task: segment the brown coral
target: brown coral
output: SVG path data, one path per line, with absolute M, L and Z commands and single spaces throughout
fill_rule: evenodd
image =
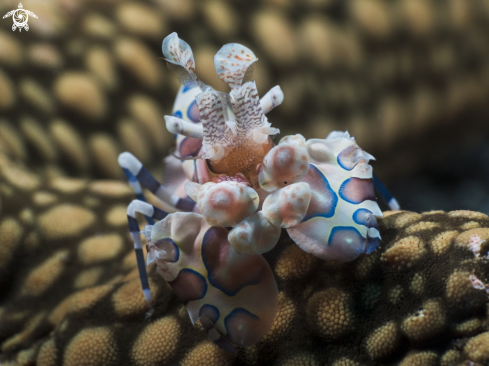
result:
M 47 170 L 53 156 L 57 156 L 57 170 L 79 175 L 94 174 L 105 177 L 117 177 L 117 169 L 101 169 L 104 152 L 111 150 L 117 155 L 131 139 L 123 139 L 100 146 L 102 132 L 115 137 L 121 121 L 131 117 L 141 128 L 139 132 L 149 143 L 146 147 L 148 159 L 155 167 L 162 157 L 159 153 L 172 145 L 171 135 L 165 133 L 163 123 L 153 123 L 164 114 L 157 112 L 152 124 L 138 117 L 132 104 L 144 97 L 143 109 L 150 110 L 153 104 L 167 111 L 171 109 L 177 82 L 170 79 L 158 59 L 162 52 L 154 45 L 173 29 L 177 29 L 183 39 L 192 40 L 199 71 L 206 82 L 219 87 L 219 78 L 207 80 L 208 70 L 213 73 L 212 56 L 222 44 L 242 40 L 261 56 L 256 68 L 259 91 L 281 84 L 289 101 L 276 112 L 283 129 L 300 119 L 310 136 L 325 136 L 338 121 L 345 121 L 367 146 L 395 163 L 404 163 L 405 172 L 411 167 L 426 164 L 424 150 L 412 154 L 405 141 L 423 141 L 421 132 L 437 128 L 440 121 L 455 119 L 465 110 L 478 110 L 485 95 L 485 67 L 474 68 L 462 55 L 479 65 L 486 65 L 487 58 L 484 28 L 487 17 L 485 3 L 452 1 L 445 7 L 435 1 L 402 1 L 396 5 L 382 0 L 353 0 L 343 4 L 340 17 L 336 17 L 337 5 L 332 1 L 308 1 L 297 10 L 286 0 L 272 1 L 271 6 L 242 8 L 238 5 L 216 0 L 200 5 L 195 0 L 140 2 L 126 0 L 118 2 L 104 1 L 104 11 L 90 1 L 73 0 L 71 5 L 57 7 L 51 4 L 34 4 L 32 10 L 41 16 L 30 25 L 35 38 L 15 38 L 5 21 L 0 34 L 0 65 L 1 111 L 9 120 L 21 144 L 3 138 L 6 152 L 32 166 Z M 451 148 L 465 129 L 464 123 L 453 123 L 443 142 L 436 145 L 437 151 Z M 54 154 L 36 156 L 36 137 L 47 135 L 44 141 L 54 141 L 50 148 Z M 20 128 L 26 109 L 42 131 L 33 138 L 32 129 Z M 442 23 L 448 37 L 441 42 L 432 38 Z M 52 127 L 53 121 L 60 120 L 74 132 Z M 468 217 L 468 212 L 458 212 L 453 217 Z M 389 147 L 396 145 L 398 153 L 390 154 Z M 204 43 L 198 41 L 203 31 L 206 35 Z M 474 37 L 481 41 L 458 42 Z M 355 72 L 360 78 L 350 78 L 350 72 Z M 338 77 L 331 80 L 330 71 Z M 410 93 L 402 93 L 404 85 Z M 448 85 L 440 91 L 439 84 Z M 394 41 L 397 47 L 389 47 Z
M 359 363 L 345 357 L 346 358 L 342 358 L 334 362 L 333 366 L 360 366 L 360 364 Z
M 447 281 L 446 288 L 446 296 L 449 300 L 456 301 L 460 301 L 472 291 L 474 291 L 470 277 L 470 272 L 457 270 L 451 274 Z
M 402 362 L 398 366 L 435 366 L 437 363 L 438 357 L 436 353 L 430 352 L 419 352 L 417 353 L 413 353 L 404 358 Z
M 423 256 L 426 254 L 426 249 L 425 249 L 423 241 L 419 238 L 415 236 L 409 236 L 402 239 L 392 245 L 382 256 L 382 260 L 387 262 L 391 265 L 395 267 L 399 270 L 406 268 L 410 268 L 414 264 Z
M 148 326 L 138 338 L 131 350 L 131 356 L 137 366 L 156 366 L 169 361 L 175 354 L 180 338 L 181 331 L 180 326 L 176 318 L 171 316 L 160 319 Z
M 86 239 L 79 244 L 78 253 L 78 258 L 85 264 L 93 264 L 102 261 L 109 260 L 117 256 L 123 248 L 123 244 L 122 237 L 116 233 L 109 233 L 109 234 L 93 236 Z
M 53 185 L 53 179 L 41 179 L 39 190 L 23 195 L 24 208 L 13 204 L 24 189 L 4 182 L 0 190 L 2 208 L 7 207 L 7 214 L 0 222 L 0 228 L 11 241 L 8 263 L 2 270 L 19 285 L 13 291 L 1 292 L 0 325 L 1 360 L 44 365 L 85 363 L 91 366 L 99 363 L 136 364 L 224 365 L 293 364 L 326 364 L 340 366 L 374 366 L 381 362 L 387 365 L 422 365 L 440 362 L 445 366 L 471 359 L 484 363 L 487 356 L 480 350 L 487 338 L 483 332 L 488 321 L 486 292 L 473 288 L 469 276 L 474 275 L 483 283 L 489 283 L 485 262 L 463 247 L 452 245 L 464 232 L 489 228 L 489 221 L 472 213 L 470 219 L 439 212 L 421 217 L 404 212 L 393 213 L 378 223 L 383 240 L 378 251 L 348 263 L 332 261 L 322 262 L 305 254 L 286 237 L 266 256 L 276 273 L 280 291 L 278 313 L 269 333 L 253 347 L 238 350 L 238 355 L 229 354 L 209 342 L 201 326 L 192 327 L 185 308 L 153 268 L 149 268 L 150 283 L 154 297 L 154 313 L 149 323 L 144 320 L 148 308 L 141 291 L 133 248 L 125 224 L 111 225 L 121 219 L 107 220 L 108 212 L 115 211 L 122 217 L 123 207 L 132 198 L 126 185 L 111 181 L 87 181 L 76 188 L 76 182 L 64 179 Z M 87 213 L 90 225 L 74 226 L 72 231 L 46 231 L 42 217 L 59 209 Z M 419 223 L 432 221 L 438 224 L 416 234 L 408 233 L 408 228 Z M 478 222 L 479 227 L 463 231 L 461 220 Z M 402 259 L 402 271 L 398 270 L 394 255 Z M 462 347 L 456 350 L 450 348 L 457 340 Z M 401 216 L 400 227 L 393 226 Z M 28 252 L 35 261 L 26 260 Z M 35 306 L 29 299 L 36 295 Z
M 312 266 L 315 261 L 315 257 L 311 254 L 307 253 L 302 250 L 296 245 L 289 245 L 283 252 L 279 258 L 276 265 L 275 270 L 276 275 L 280 278 L 284 280 L 295 278 L 299 278 L 305 275 L 310 270 Z
M 336 339 L 346 334 L 351 329 L 353 315 L 350 307 L 348 294 L 336 288 L 330 288 L 314 294 L 308 301 L 306 313 L 308 321 L 311 327 L 316 329 L 321 336 L 327 339 Z
M 271 328 L 269 332 L 264 336 L 263 341 L 275 341 L 281 336 L 285 335 L 290 328 L 290 324 L 297 312 L 296 306 L 295 306 L 293 301 L 283 292 L 279 292 L 278 300 L 278 311 Z
M 413 234 L 422 232 L 426 230 L 429 230 L 440 227 L 440 224 L 435 222 L 418 222 L 420 223 L 413 224 L 407 227 L 406 232 L 409 234 Z
M 13 253 L 20 241 L 23 233 L 23 229 L 19 222 L 13 218 L 8 217 L 3 219 L 0 223 L 0 271 L 5 270 L 5 268 L 12 258 Z
M 181 363 L 181 366 L 225 366 L 229 365 L 234 357 L 230 354 L 223 350 L 219 348 L 211 342 L 206 340 L 191 350 L 184 358 Z
M 118 349 L 113 334 L 108 328 L 100 327 L 96 328 L 88 328 L 81 331 L 71 340 L 66 349 L 63 360 L 63 364 L 67 366 L 95 366 L 116 365 L 118 358 Z
M 463 336 L 471 336 L 478 333 L 482 328 L 484 324 L 484 321 L 478 318 L 473 318 L 475 319 L 470 319 L 459 324 L 456 324 L 453 328 L 453 332 L 457 335 L 462 337 Z
M 457 218 L 457 217 L 462 218 L 474 220 L 475 219 L 483 220 L 487 220 L 489 217 L 488 215 L 478 212 L 471 211 L 467 210 L 459 210 L 457 211 L 452 211 L 448 213 L 449 218 L 450 217 Z
M 422 304 L 420 309 L 414 314 L 406 318 L 403 322 L 401 328 L 405 335 L 413 342 L 419 342 L 430 338 L 440 333 L 444 328 L 446 321 L 444 312 L 439 300 L 429 300 Z
M 406 212 L 399 215 L 397 215 L 394 220 L 394 227 L 398 228 L 402 228 L 405 227 L 410 224 L 417 221 L 423 217 L 419 214 L 415 213 Z
M 117 314 L 121 316 L 132 315 L 130 314 L 140 313 L 148 310 L 148 305 L 145 300 L 142 293 L 139 278 L 135 278 L 135 279 L 128 282 L 121 286 L 112 296 L 112 300 L 115 312 Z
M 40 366 L 53 366 L 56 364 L 57 360 L 57 352 L 56 345 L 54 339 L 49 339 L 49 340 L 43 343 L 39 351 L 37 358 L 37 365 Z
M 453 240 L 459 233 L 458 231 L 454 230 L 450 231 L 446 231 L 439 234 L 432 239 L 429 244 L 432 250 L 436 255 L 440 255 L 442 254 L 447 250 L 448 250 L 453 241 Z
M 40 215 L 39 220 L 39 228 L 44 236 L 49 239 L 60 239 L 75 236 L 79 234 L 90 226 L 95 221 L 95 215 L 89 210 L 80 206 L 68 204 L 61 204 L 52 208 Z
M 442 366 L 446 366 L 459 365 L 462 361 L 462 357 L 463 359 L 461 352 L 457 350 L 449 350 L 441 357 L 440 364 Z
M 390 355 L 397 347 L 400 340 L 400 334 L 398 330 L 395 322 L 390 322 L 378 328 L 368 337 L 366 341 L 365 346 L 370 357 L 374 360 L 380 359 Z
M 489 228 L 475 228 L 466 231 L 457 236 L 455 240 L 456 244 L 461 247 L 471 251 L 474 255 L 478 256 L 481 254 L 481 250 L 483 251 L 487 251 L 487 244 L 485 244 L 489 242 Z
M 464 349 L 464 350 L 468 355 L 471 360 L 478 362 L 484 363 L 489 361 L 489 331 L 484 333 L 480 334 L 473 338 L 468 341 Z
M 281 366 L 318 366 L 318 364 L 315 360 L 313 355 L 304 353 L 300 353 L 289 358 L 278 364 Z
M 68 250 L 60 250 L 51 257 L 32 270 L 32 271 L 26 279 L 22 290 L 23 294 L 35 297 L 40 295 L 50 287 L 62 274 L 66 266 L 66 261 L 68 254 Z
M 410 284 L 410 291 L 416 295 L 420 296 L 421 295 L 422 295 L 425 289 L 426 283 L 425 285 L 425 280 L 421 274 L 420 273 L 416 273 L 413 278 Z

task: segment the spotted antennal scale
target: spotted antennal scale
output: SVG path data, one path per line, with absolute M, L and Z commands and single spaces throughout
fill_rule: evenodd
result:
M 186 42 L 178 38 L 178 34 L 174 32 L 165 38 L 162 45 L 162 51 L 168 63 L 169 68 L 178 78 L 180 82 L 188 88 L 199 87 L 203 90 L 206 88 L 206 85 L 198 79 L 195 73 L 195 62 L 192 50 Z
M 220 79 L 229 85 L 233 91 L 239 88 L 242 84 L 247 82 L 251 77 L 253 69 L 253 63 L 258 60 L 252 51 L 243 45 L 232 43 L 222 47 L 214 57 L 214 61 L 216 72 Z

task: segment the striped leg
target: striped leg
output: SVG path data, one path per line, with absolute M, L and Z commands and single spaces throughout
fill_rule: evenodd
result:
M 146 202 L 146 200 L 140 184 L 136 177 L 127 169 L 123 169 L 123 171 L 127 178 L 129 183 L 135 194 L 137 199 L 141 201 Z M 147 224 L 150 225 L 154 225 L 154 221 L 151 217 L 147 216 L 145 216 Z
M 181 198 L 173 194 L 166 188 L 155 178 L 151 174 L 134 155 L 128 152 L 124 152 L 119 155 L 118 160 L 119 164 L 129 179 L 129 182 L 135 191 L 136 195 L 140 194 L 144 202 L 144 196 L 142 196 L 142 191 L 139 183 L 143 186 L 148 189 L 160 199 L 164 202 L 177 209 L 183 211 L 191 212 L 195 206 L 195 202 L 189 198 Z M 131 184 L 132 175 L 138 183 L 132 182 Z
M 387 189 L 385 186 L 376 175 L 374 172 L 373 177 L 373 181 L 375 189 L 380 195 L 383 199 L 388 205 L 391 210 L 399 210 L 400 206 L 398 202 Z
M 134 200 L 128 205 L 127 212 L 128 223 L 131 237 L 133 241 L 141 283 L 143 291 L 144 297 L 150 308 L 148 313 L 148 317 L 152 315 L 153 310 L 151 304 L 152 298 L 145 266 L 145 261 L 142 246 L 141 234 L 140 233 L 139 226 L 136 219 L 136 213 L 139 212 L 146 216 L 159 221 L 166 217 L 169 214 L 141 200 Z

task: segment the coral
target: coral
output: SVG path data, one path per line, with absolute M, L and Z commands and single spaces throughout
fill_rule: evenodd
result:
M 421 274 L 417 273 L 418 274 L 415 274 L 412 280 L 409 288 L 411 292 L 418 296 L 423 294 L 425 287 L 425 281 Z
M 181 333 L 180 326 L 175 316 L 169 317 L 165 317 L 154 322 L 149 326 L 140 334 L 131 350 L 131 356 L 137 366 L 156 366 L 164 363 L 168 363 L 175 354 L 179 343 Z
M 192 325 L 185 309 L 168 284 L 150 266 L 149 275 L 154 297 L 154 312 L 149 323 L 145 319 L 148 307 L 142 294 L 131 241 L 124 223 L 124 206 L 132 197 L 131 190 L 124 184 L 114 181 L 55 179 L 15 165 L 20 177 L 33 177 L 35 187 L 6 179 L 0 183 L 1 218 L 0 225 L 1 270 L 0 285 L 0 363 L 49 366 L 60 365 L 134 364 L 141 365 L 169 364 L 182 365 L 322 365 L 348 366 L 405 365 L 457 365 L 469 360 L 484 365 L 487 361 L 489 294 L 472 284 L 471 275 L 486 285 L 489 281 L 484 241 L 478 257 L 467 247 L 473 235 L 483 236 L 489 228 L 489 220 L 485 215 L 464 211 L 454 213 L 436 212 L 418 214 L 407 212 L 388 212 L 379 222 L 379 230 L 383 239 L 375 252 L 346 263 L 320 260 L 298 248 L 284 230 L 277 246 L 263 255 L 273 270 L 279 289 L 277 315 L 268 334 L 250 348 L 238 347 L 237 354 L 227 353 L 210 342 L 201 324 Z M 3 178 L 12 167 L 7 157 L 1 157 L 0 174 Z
M 467 271 L 456 271 L 452 273 L 448 279 L 446 286 L 446 297 L 450 300 L 456 301 L 460 301 L 473 290 L 472 282 L 469 277 L 470 275 Z
M 437 223 L 431 222 L 419 222 L 421 223 L 414 224 L 410 226 L 406 229 L 406 232 L 410 234 L 418 233 L 425 230 L 429 230 L 441 226 Z
M 390 355 L 397 347 L 400 340 L 400 335 L 399 331 L 395 322 L 390 322 L 378 328 L 367 338 L 365 346 L 368 354 L 374 360 L 380 359 Z
M 60 250 L 56 252 L 49 258 L 34 268 L 32 270 L 25 280 L 22 290 L 23 295 L 37 297 L 47 290 L 61 276 L 65 269 L 68 254 L 68 250 Z
M 440 333 L 445 325 L 445 315 L 443 309 L 437 300 L 429 300 L 421 305 L 420 309 L 416 311 L 416 313 L 406 318 L 403 322 L 401 328 L 402 330 L 409 340 L 415 343 L 429 339 Z
M 447 250 L 448 250 L 453 241 L 454 237 L 456 237 L 459 233 L 458 231 L 454 230 L 450 231 L 445 231 L 439 234 L 429 242 L 429 246 L 430 245 L 433 252 L 437 255 L 442 254 Z
M 425 246 L 423 242 L 419 237 L 413 236 L 409 236 L 398 241 L 387 250 L 382 256 L 382 260 L 388 262 L 392 266 L 400 270 L 405 268 L 409 268 L 423 256 L 426 254 Z
M 395 217 L 395 219 L 391 217 L 391 220 L 388 220 L 388 224 L 387 225 L 391 224 L 396 228 L 402 228 L 413 223 L 417 221 L 421 218 L 421 214 L 407 212 L 402 214 Z M 392 219 L 392 224 L 391 222 Z
M 304 251 L 297 246 L 293 245 L 290 245 L 283 251 L 277 261 L 274 271 L 277 277 L 283 280 L 289 280 L 295 278 L 300 278 L 306 275 L 311 269 L 316 260 L 313 255 Z
M 57 359 L 57 351 L 55 341 L 54 339 L 50 339 L 43 343 L 39 350 L 36 361 L 38 366 L 55 366 Z
M 476 257 L 487 252 L 489 248 L 489 230 L 486 228 L 474 228 L 468 230 L 461 234 L 456 238 L 456 245 L 467 249 L 471 251 Z
M 475 319 L 470 319 L 459 324 L 455 324 L 453 327 L 453 331 L 456 335 L 463 336 L 470 336 L 478 333 L 482 328 L 484 324 L 484 320 L 477 318 L 473 318 Z
M 2 220 L 0 224 L 0 236 L 2 239 L 2 246 L 0 246 L 0 271 L 3 272 L 5 268 L 9 263 L 15 250 L 21 239 L 23 233 L 23 229 L 21 225 L 18 221 L 11 217 L 7 217 Z
M 40 17 L 30 22 L 29 37 L 17 37 L 12 34 L 10 21 L 2 21 L 0 33 L 0 116 L 9 119 L 10 134 L 0 133 L 0 150 L 36 169 L 55 173 L 94 174 L 100 177 L 120 177 L 121 173 L 104 162 L 108 153 L 115 156 L 124 149 L 132 150 L 142 160 L 155 166 L 172 142 L 172 137 L 164 132 L 161 109 L 170 110 L 176 86 L 158 60 L 159 42 L 169 30 L 178 30 L 182 37 L 200 43 L 194 54 L 207 84 L 218 86 L 219 80 L 212 78 L 213 64 L 207 60 L 220 45 L 238 40 L 255 47 L 260 57 L 256 70 L 259 89 L 264 90 L 275 84 L 282 85 L 288 100 L 282 111 L 276 111 L 282 129 L 300 120 L 309 136 L 322 137 L 337 126 L 346 124 L 366 149 L 395 163 L 409 161 L 397 175 L 427 164 L 425 157 L 428 149 L 455 150 L 460 133 L 466 131 L 466 123 L 454 123 L 444 138 L 433 142 L 433 134 L 423 133 L 438 129 L 444 121 L 457 119 L 465 111 L 480 110 L 488 88 L 485 22 L 488 16 L 485 2 L 450 1 L 446 6 L 432 0 L 402 1 L 396 5 L 384 0 L 351 0 L 341 5 L 331 1 L 307 1 L 297 9 L 287 0 L 272 1 L 270 7 L 248 6 L 216 0 L 201 5 L 195 0 L 125 1 L 115 2 L 105 1 L 103 8 L 90 1 L 71 0 L 68 5 L 35 3 L 29 8 Z M 412 153 L 406 139 L 424 147 Z M 3 2 L 0 9 L 5 14 L 13 4 Z M 436 37 L 441 28 L 448 35 L 442 41 Z M 390 152 L 390 146 L 396 146 L 395 154 Z M 140 131 L 128 138 L 136 128 Z M 395 175 L 384 168 L 385 174 Z
M 198 345 L 192 349 L 188 351 L 188 354 L 184 356 L 183 360 L 181 362 L 181 366 L 226 366 L 230 364 L 231 360 L 235 358 L 235 356 L 228 353 L 212 343 L 212 342 L 205 340 Z
M 403 360 L 398 366 L 435 366 L 437 363 L 438 357 L 436 353 L 432 352 L 417 352 L 409 354 Z
M 103 327 L 98 327 L 94 328 L 87 328 L 79 332 L 70 342 L 66 348 L 63 359 L 63 364 L 67 366 L 73 366 L 77 365 L 84 366 L 92 366 L 113 365 L 117 364 L 118 351 L 114 336 L 110 329 Z
M 347 358 L 342 358 L 338 360 L 332 365 L 335 366 L 360 366 L 360 364 Z
M 119 234 L 113 233 L 102 235 L 97 235 L 86 239 L 79 244 L 78 253 L 78 259 L 85 264 L 93 264 L 102 261 L 109 260 L 117 256 L 123 247 L 122 237 Z
M 329 288 L 329 289 L 316 293 L 308 300 L 306 313 L 309 325 L 319 333 L 319 335 L 327 339 L 337 339 L 346 334 L 351 329 L 352 321 L 352 315 L 349 302 L 349 296 L 344 292 L 336 288 Z
M 474 361 L 484 363 L 489 361 L 489 332 L 485 332 L 476 336 L 469 340 L 465 346 L 464 350 L 468 355 L 469 358 Z
M 318 364 L 315 360 L 314 356 L 310 354 L 304 353 L 300 353 L 298 354 L 293 356 L 284 360 L 284 361 L 279 363 L 280 366 L 317 366 Z
M 60 204 L 42 213 L 39 217 L 39 228 L 42 235 L 49 239 L 64 239 L 68 237 L 76 236 L 90 226 L 95 220 L 95 215 L 89 210 L 80 206 L 69 204 Z
M 296 315 L 297 311 L 296 307 L 292 299 L 288 298 L 284 292 L 280 292 L 278 296 L 278 311 L 270 330 L 263 339 L 265 341 L 271 341 L 276 340 L 285 335 L 290 328 L 290 324 Z
M 442 366 L 460 365 L 462 362 L 461 352 L 457 350 L 449 350 L 441 357 L 440 364 Z

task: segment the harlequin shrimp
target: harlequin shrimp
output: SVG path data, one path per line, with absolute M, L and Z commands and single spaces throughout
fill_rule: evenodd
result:
M 272 127 L 265 114 L 283 102 L 283 93 L 277 85 L 260 99 L 252 77 L 253 65 L 257 59 L 251 50 L 239 44 L 227 44 L 220 49 L 214 59 L 217 74 L 231 89 L 229 93 L 220 92 L 205 84 L 196 76 L 194 58 L 190 46 L 174 33 L 163 40 L 162 50 L 169 68 L 183 84 L 177 96 L 172 116 L 165 116 L 167 129 L 176 136 L 177 148 L 166 160 L 165 179 L 161 185 L 132 154 L 126 152 L 119 155 L 119 162 L 138 198 L 130 203 L 127 210 L 128 222 L 136 253 L 144 295 L 149 304 L 151 299 L 136 212 L 146 215 L 148 224 L 143 232 L 147 243 L 146 264 L 156 263 L 158 272 L 170 285 L 186 307 L 192 322 L 199 320 L 212 341 L 224 349 L 235 351 L 232 345 L 249 346 L 259 341 L 270 329 L 277 311 L 278 297 L 277 285 L 270 267 L 261 254 L 274 249 L 283 227 L 300 248 L 322 259 L 351 261 L 363 253 L 369 254 L 378 246 L 380 238 L 376 218 L 383 215 L 374 197 L 374 185 L 394 209 L 396 202 L 373 175 L 369 162 L 373 157 L 361 149 L 347 132 L 333 132 L 324 139 L 306 139 L 301 135 L 285 136 L 275 145 L 272 139 L 280 131 Z M 145 202 L 141 185 L 150 190 L 160 201 L 166 212 Z

